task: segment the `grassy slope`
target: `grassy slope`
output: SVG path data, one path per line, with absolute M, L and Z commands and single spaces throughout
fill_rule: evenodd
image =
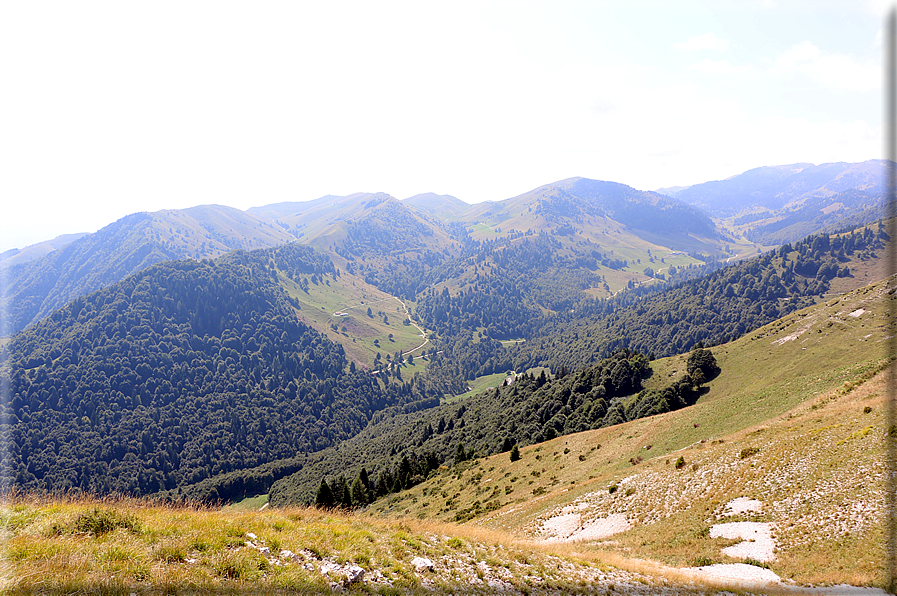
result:
M 309 283 L 307 293 L 283 274 L 279 275 L 281 284 L 290 296 L 298 300 L 301 306 L 297 314 L 302 320 L 344 347 L 349 357 L 366 366 L 371 366 L 378 351 L 384 357 L 400 350 L 404 353 L 420 346 L 425 340 L 414 326 L 401 324 L 406 317 L 402 302 L 386 293 L 368 284 L 362 278 L 343 272 L 337 280 L 330 279 L 318 284 Z M 334 316 L 338 312 L 346 312 L 348 316 Z M 372 317 L 367 316 L 368 307 L 372 310 Z M 414 305 L 408 301 L 409 311 Z M 389 320 L 384 323 L 384 314 Z
M 781 575 L 805 582 L 872 584 L 883 582 L 880 523 L 883 507 L 880 480 L 884 454 L 884 374 L 868 379 L 886 363 L 887 306 L 894 298 L 886 293 L 887 285 L 882 282 L 794 314 L 714 350 L 723 372 L 708 385 L 709 391 L 694 407 L 617 426 L 569 436 L 523 449 L 521 461 L 511 463 L 505 453 L 443 470 L 437 477 L 413 489 L 373 504 L 372 509 L 381 514 L 451 520 L 475 513 L 473 524 L 536 536 L 543 520 L 579 500 L 585 516 L 597 517 L 622 511 L 636 526 L 602 548 L 685 567 L 701 556 L 720 562 L 734 562 L 719 554 L 719 544 L 704 535 L 725 502 L 742 495 L 764 500 L 764 520 L 778 523 L 779 558 L 771 567 Z M 684 356 L 655 361 L 649 385 L 660 387 L 684 370 Z M 745 447 L 758 447 L 761 453 L 742 461 L 738 456 Z M 679 472 L 672 465 L 681 454 L 688 464 Z M 837 521 L 837 534 L 827 531 L 826 521 Z M 611 495 L 607 488 L 614 483 L 626 488 Z M 477 512 L 469 509 L 478 500 L 483 507 Z M 487 514 L 490 503 L 501 507 Z M 862 307 L 862 317 L 849 316 Z
M 559 251 L 564 256 L 587 253 L 594 249 L 607 254 L 610 258 L 628 261 L 627 267 L 620 269 L 612 269 L 599 264 L 594 273 L 606 279 L 609 291 L 600 286 L 584 290 L 588 294 L 594 297 L 607 297 L 627 287 L 630 281 L 636 284 L 653 283 L 653 279 L 643 274 L 645 268 L 650 267 L 657 273 L 664 273 L 670 266 L 683 267 L 704 263 L 684 252 L 692 250 L 703 252 L 716 248 L 711 243 L 693 242 L 681 242 L 671 248 L 670 239 L 640 231 L 634 232 L 615 222 L 610 226 L 585 222 L 579 224 L 578 233 L 568 236 L 554 236 L 565 247 Z M 511 224 L 503 223 L 492 226 L 479 222 L 468 227 L 472 238 L 479 240 L 492 240 L 510 235 L 513 230 L 551 231 L 554 227 L 542 218 L 525 214 L 511 220 Z M 756 245 L 741 240 L 738 244 L 728 243 L 739 258 L 756 255 Z M 471 267 L 467 274 L 444 284 L 452 290 L 464 287 L 465 283 L 473 284 L 473 275 Z
M 257 512 L 157 507 L 134 501 L 49 500 L 41 501 L 23 499 L 7 502 L 0 512 L 6 548 L 0 585 L 4 593 L 91 593 L 314 594 L 329 593 L 345 577 L 341 568 L 324 575 L 324 567 L 359 565 L 365 572 L 363 580 L 348 589 L 358 593 L 405 594 L 491 593 L 532 594 L 606 593 L 615 589 L 630 594 L 655 594 L 668 582 L 605 565 L 589 553 L 576 553 L 562 546 L 548 547 L 521 542 L 504 532 L 413 520 L 393 521 L 300 508 L 280 509 Z M 433 571 L 416 571 L 412 562 L 415 557 L 427 557 L 433 564 Z M 666 587 L 665 594 L 676 595 L 707 593 L 699 589 Z

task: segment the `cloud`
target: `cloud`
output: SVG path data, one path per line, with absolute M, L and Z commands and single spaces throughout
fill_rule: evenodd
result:
M 827 53 L 808 40 L 793 46 L 776 58 L 770 73 L 780 77 L 796 75 L 803 75 L 835 91 L 846 92 L 866 92 L 880 89 L 881 79 L 881 67 L 872 61 L 861 61 L 854 56 L 837 53 Z
M 687 50 L 691 51 L 696 50 L 705 50 L 726 51 L 730 43 L 728 39 L 721 38 L 713 33 L 707 33 L 690 38 L 687 42 L 674 44 L 675 49 Z

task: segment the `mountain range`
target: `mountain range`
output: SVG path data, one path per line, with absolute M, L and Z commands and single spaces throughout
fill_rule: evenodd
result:
M 265 500 L 275 507 L 306 503 L 500 528 L 528 539 L 556 541 L 619 539 L 614 556 L 636 555 L 679 567 L 751 561 L 804 581 L 875 583 L 883 565 L 866 559 L 881 537 L 860 518 L 881 515 L 884 500 L 857 485 L 859 477 L 878 477 L 886 431 L 877 381 L 890 364 L 888 302 L 896 296 L 885 265 L 896 222 L 880 220 L 881 187 L 871 182 L 881 162 L 762 168 L 732 182 L 732 215 L 709 214 L 684 200 L 719 201 L 726 182 L 648 193 L 617 183 L 571 177 L 503 201 L 466 206 L 452 196 L 420 195 L 401 201 L 379 192 L 238 210 L 217 206 L 133 214 L 95 233 L 24 250 L 4 259 L 6 328 L 13 333 L 0 344 L 0 382 L 10 398 L 0 403 L 0 440 L 5 447 L 0 483 L 4 490 L 131 495 L 172 503 Z M 779 551 L 762 561 L 731 554 L 712 528 L 738 498 L 770 504 L 744 518 L 777 524 Z M 799 567 L 805 548 L 821 549 L 827 560 L 859 560 L 860 575 Z M 853 534 L 832 536 L 807 525 L 833 519 Z M 825 503 L 806 498 L 805 489 L 827 495 Z M 180 558 L 201 561 L 198 546 Z M 813 233 L 782 242 L 804 228 Z

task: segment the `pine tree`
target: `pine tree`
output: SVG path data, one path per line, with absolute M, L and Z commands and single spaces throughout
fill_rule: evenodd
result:
M 510 461 L 515 462 L 513 461 L 517 461 L 520 459 L 520 455 L 519 450 L 517 444 L 514 444 L 512 448 L 511 447 L 510 457 Z
M 324 478 L 322 480 L 317 492 L 315 500 L 315 506 L 322 508 L 332 508 L 335 503 L 334 494 Z
M 468 459 L 468 455 L 463 444 L 464 443 L 459 443 L 456 450 L 456 454 L 455 459 L 456 463 L 465 461 Z
M 357 506 L 362 506 L 368 504 L 370 501 L 368 489 L 359 475 L 355 479 L 351 487 L 351 501 Z

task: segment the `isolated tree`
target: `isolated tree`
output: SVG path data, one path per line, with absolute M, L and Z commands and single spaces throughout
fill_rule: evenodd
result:
M 510 461 L 515 462 L 513 461 L 517 461 L 520 459 L 520 455 L 519 450 L 517 444 L 514 444 L 511 449 L 510 456 Z
M 719 374 L 720 370 L 715 358 L 710 350 L 702 347 L 697 347 L 691 351 L 688 357 L 686 365 L 688 374 L 694 378 L 696 371 L 700 370 L 703 376 L 704 380 L 710 380 L 714 378 Z

